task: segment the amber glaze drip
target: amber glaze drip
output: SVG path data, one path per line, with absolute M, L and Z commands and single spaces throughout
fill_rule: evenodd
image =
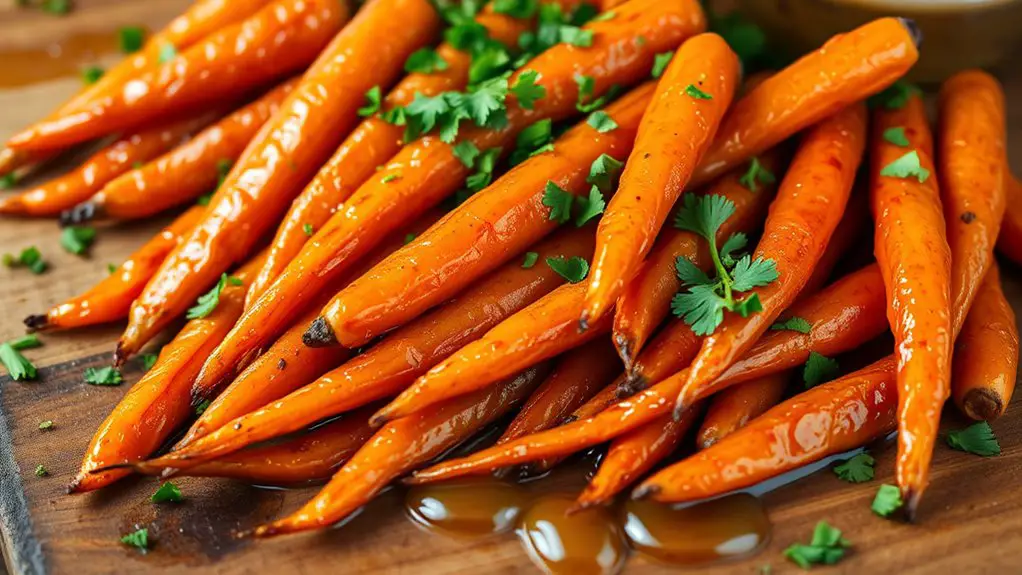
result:
M 77 34 L 41 47 L 9 50 L 0 53 L 0 88 L 13 88 L 60 78 L 79 75 L 86 66 L 109 63 L 102 61 L 119 51 L 117 33 L 109 32 Z
M 623 531 L 613 510 L 606 508 L 594 508 L 568 516 L 564 513 L 574 504 L 574 498 L 565 496 L 547 496 L 539 499 L 526 511 L 519 522 L 518 535 L 530 558 L 539 568 L 548 573 L 577 575 L 590 574 L 611 574 L 620 572 L 626 563 L 629 551 Z
M 471 478 L 462 480 L 411 487 L 405 494 L 405 510 L 409 517 L 418 525 L 428 530 L 458 537 L 480 537 L 509 532 L 515 527 L 522 512 L 532 498 L 527 491 L 518 485 L 489 478 Z

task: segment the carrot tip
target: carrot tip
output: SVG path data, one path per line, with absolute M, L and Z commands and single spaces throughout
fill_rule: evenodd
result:
M 571 506 L 565 510 L 565 516 L 571 516 L 588 509 L 596 504 L 596 502 L 578 500 Z
M 49 326 L 48 317 L 46 314 L 34 314 L 26 317 L 23 322 L 29 332 L 39 331 L 45 329 Z
M 626 373 L 631 374 L 633 367 L 633 362 L 634 358 L 632 352 L 633 345 L 631 340 L 622 334 L 615 334 L 614 337 L 615 346 L 624 365 L 625 371 Z
M 59 217 L 59 226 L 64 227 L 86 223 L 94 219 L 98 216 L 100 211 L 94 202 L 86 201 L 62 212 Z
M 673 412 L 673 418 L 675 422 L 680 421 L 682 417 L 687 410 L 689 406 L 685 403 L 679 400 L 675 405 Z
M 66 493 L 70 495 L 75 494 L 79 492 L 79 487 L 83 479 L 81 475 L 77 475 L 70 481 L 66 488 Z
M 923 42 L 924 36 L 921 29 L 913 19 L 902 17 L 898 17 L 898 21 L 904 26 L 911 36 L 916 47 L 919 48 Z
M 114 352 L 113 359 L 113 363 L 115 367 L 119 367 L 123 365 L 129 357 L 130 353 L 125 347 L 123 341 L 118 341 Z
M 905 503 L 904 510 L 904 514 L 908 522 L 915 522 L 916 516 L 922 493 L 921 491 L 911 487 L 902 488 L 902 496 Z
M 998 417 L 1003 413 L 1004 407 L 1001 397 L 987 389 L 973 389 L 968 391 L 962 401 L 962 406 L 963 410 L 968 417 L 978 421 L 992 421 Z
M 629 374 L 627 378 L 618 385 L 616 389 L 616 396 L 620 399 L 629 397 L 645 389 L 647 382 L 646 378 L 639 374 Z
M 316 348 L 333 346 L 339 343 L 331 327 L 324 317 L 317 317 L 303 335 L 302 340 L 305 346 Z
M 637 500 L 645 499 L 655 495 L 662 490 L 659 486 L 651 484 L 643 484 L 633 490 L 631 495 L 632 499 Z

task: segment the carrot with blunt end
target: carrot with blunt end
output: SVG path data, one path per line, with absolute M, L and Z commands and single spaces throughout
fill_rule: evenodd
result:
M 207 354 L 228 331 L 242 311 L 245 282 L 250 280 L 262 263 L 263 254 L 259 254 L 242 266 L 232 279 L 224 284 L 215 308 L 207 316 L 190 320 L 172 341 L 162 349 L 155 364 L 128 392 L 100 426 L 89 445 L 78 473 L 68 487 L 68 493 L 80 493 L 100 489 L 130 474 L 130 469 L 108 467 L 138 460 L 149 456 L 157 449 L 194 413 L 189 399 L 192 381 Z
M 996 246 L 998 252 L 1017 264 L 1022 266 L 1022 184 L 1012 174 L 1007 173 L 1005 182 L 1006 208 Z
M 176 206 L 188 203 L 215 188 L 224 168 L 223 164 L 232 165 L 261 128 L 277 110 L 281 102 L 297 82 L 290 79 L 256 100 L 231 113 L 200 132 L 188 141 L 145 165 L 119 176 L 86 201 L 61 214 L 61 225 L 84 223 L 88 220 L 110 218 L 125 220 L 145 218 Z
M 225 270 L 247 252 L 279 218 L 294 197 L 357 122 L 357 109 L 363 104 L 365 91 L 374 86 L 387 84 L 397 75 L 409 53 L 430 41 L 439 25 L 437 13 L 426 0 L 371 0 L 334 39 L 241 156 L 211 201 L 208 215 L 191 236 L 169 256 L 133 307 L 127 329 L 118 344 L 117 361 L 123 361 L 177 316 Z M 323 0 L 329 4 L 341 7 L 337 0 Z M 396 20 L 393 14 L 401 14 L 405 17 Z M 285 326 L 271 335 L 278 336 Z M 378 38 L 388 38 L 382 45 Z
M 599 225 L 590 281 L 580 322 L 582 328 L 602 317 L 635 274 L 703 155 L 710 146 L 719 124 L 731 102 L 740 79 L 740 68 L 737 56 L 719 35 L 708 33 L 690 38 L 678 49 L 657 86 L 657 91 L 640 124 L 634 147 L 622 174 L 618 192 L 611 201 Z
M 164 62 L 102 92 L 95 94 L 91 104 L 83 109 L 48 119 L 12 137 L 7 145 L 16 149 L 50 149 L 66 147 L 114 132 L 148 124 L 162 117 L 202 108 L 229 96 L 266 86 L 303 69 L 311 63 L 349 17 L 346 3 L 335 0 L 274 0 L 246 19 L 217 31 Z
M 132 169 L 136 163 L 148 161 L 175 147 L 190 134 L 200 129 L 215 119 L 214 113 L 201 116 L 170 122 L 121 137 L 92 156 L 79 166 L 64 174 L 17 195 L 0 198 L 0 215 L 43 217 L 55 216 L 92 196 L 109 182 Z
M 835 36 L 822 46 L 772 76 L 737 101 L 718 130 L 717 137 L 690 182 L 693 186 L 708 183 L 753 157 L 763 153 L 800 131 L 889 86 L 904 75 L 920 57 L 917 47 L 922 39 L 920 31 L 913 21 L 902 18 L 880 18 L 847 33 Z
M 782 398 L 790 377 L 790 372 L 781 372 L 772 375 L 738 384 L 727 388 L 710 398 L 706 414 L 697 435 L 697 445 L 704 450 L 725 437 L 744 427 L 751 421 L 776 405 Z
M 1019 336 L 1014 312 L 1001 287 L 999 270 L 995 262 L 988 271 L 976 294 L 975 299 L 956 342 L 952 367 L 952 396 L 959 409 L 972 419 L 990 421 L 1002 415 L 1009 404 L 1015 386 L 1019 353 Z
M 866 109 L 860 102 L 817 125 L 805 135 L 770 209 L 763 235 L 751 259 L 773 260 L 778 276 L 776 280 L 756 290 L 762 310 L 744 317 L 736 313 L 728 314 L 712 333 L 705 338 L 677 401 L 677 412 L 705 396 L 714 381 L 751 348 L 773 322 L 795 299 L 804 287 L 825 250 L 846 206 L 864 149 L 866 136 Z
M 885 436 L 896 428 L 897 388 L 895 382 L 895 360 L 889 356 L 867 367 L 839 379 L 815 387 L 777 406 L 714 445 L 653 475 L 633 491 L 633 498 L 650 498 L 659 502 L 676 503 L 716 496 L 747 487 L 826 457 L 853 449 Z
M 132 302 L 140 293 L 165 257 L 194 227 L 203 216 L 204 207 L 194 206 L 177 218 L 167 227 L 140 248 L 107 277 L 86 292 L 54 307 L 45 314 L 31 315 L 23 319 L 28 330 L 69 329 L 116 321 L 126 318 Z
M 556 140 L 551 150 L 530 158 L 509 171 L 492 185 L 468 199 L 439 225 L 420 237 L 341 291 L 322 314 L 339 342 L 347 346 L 360 345 L 386 330 L 401 324 L 440 302 L 557 228 L 559 222 L 551 208 L 542 202 L 551 183 L 576 196 L 587 198 L 592 188 L 590 173 L 594 163 L 604 154 L 623 162 L 631 149 L 639 122 L 653 92 L 653 84 L 646 84 L 631 91 L 604 110 L 618 127 L 605 134 L 583 121 Z
M 871 206 L 876 225 L 874 250 L 887 291 L 888 319 L 894 334 L 897 359 L 899 443 L 895 477 L 909 517 L 913 516 L 928 482 L 929 466 L 937 436 L 941 410 L 950 393 L 951 349 L 954 333 L 951 305 L 951 256 L 945 233 L 946 226 L 932 159 L 932 142 L 922 99 L 912 95 L 900 109 L 878 108 L 874 114 L 871 178 Z M 895 142 L 885 135 L 894 128 L 901 128 L 905 141 Z
M 519 405 L 540 381 L 545 368 L 541 366 L 529 369 L 497 385 L 447 401 L 429 411 L 389 423 L 375 434 L 337 473 L 326 487 L 302 508 L 287 517 L 257 528 L 253 534 L 257 537 L 266 537 L 324 528 L 341 520 L 369 501 L 391 481 L 459 444 Z
M 471 287 L 455 299 L 386 336 L 381 342 L 310 384 L 281 399 L 229 422 L 183 449 L 146 463 L 152 467 L 185 467 L 232 452 L 252 444 L 304 428 L 320 420 L 397 394 L 430 368 L 507 317 L 515 313 L 562 283 L 563 278 L 544 264 L 523 268 L 517 260 Z M 568 229 L 532 248 L 542 257 L 562 256 L 569 257 L 591 252 L 593 241 L 590 229 Z

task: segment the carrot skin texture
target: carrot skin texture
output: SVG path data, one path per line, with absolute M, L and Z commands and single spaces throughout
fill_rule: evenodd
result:
M 706 390 L 728 367 L 749 350 L 785 308 L 791 304 L 806 284 L 840 220 L 848 200 L 865 145 L 867 120 L 865 106 L 859 103 L 818 124 L 805 135 L 770 209 L 763 235 L 752 257 L 774 260 L 779 279 L 755 290 L 763 309 L 744 318 L 737 314 L 727 314 L 715 331 L 704 339 L 701 350 L 692 364 L 688 379 L 677 401 L 678 410 L 706 396 Z
M 842 378 L 815 387 L 780 404 L 714 445 L 659 472 L 641 484 L 633 493 L 634 498 L 648 497 L 659 502 L 683 502 L 714 496 L 747 487 L 831 455 L 850 450 L 882 437 L 895 429 L 897 394 L 894 359 L 890 356 Z
M 7 144 L 14 149 L 50 149 L 66 147 L 114 132 L 147 124 L 168 114 L 175 115 L 202 108 L 225 97 L 272 84 L 309 66 L 348 18 L 346 4 L 329 0 L 274 0 L 245 20 L 215 32 L 200 42 L 175 55 L 172 59 L 100 94 L 86 109 L 41 122 L 32 129 L 16 134 Z
M 550 181 L 576 196 L 587 196 L 591 185 L 586 182 L 592 162 L 605 153 L 620 161 L 627 159 L 641 117 L 653 91 L 653 84 L 648 83 L 633 90 L 604 110 L 619 127 L 603 135 L 583 121 L 556 140 L 553 151 L 534 156 L 512 169 L 487 188 L 472 196 L 441 223 L 412 242 L 340 292 L 322 314 L 330 324 L 338 341 L 347 347 L 361 345 L 388 329 L 402 324 L 452 295 L 476 279 L 556 229 L 559 223 L 549 218 L 550 208 L 542 203 L 546 183 Z
M 733 98 L 741 74 L 738 58 L 719 35 L 708 33 L 688 39 L 678 50 L 665 70 L 639 127 L 634 148 L 621 176 L 619 191 L 608 204 L 597 231 L 597 247 L 593 258 L 589 286 L 580 322 L 582 326 L 603 316 L 635 274 L 654 242 L 676 201 L 680 196 L 705 152 L 710 146 L 719 125 Z M 710 99 L 697 98 L 688 93 L 692 86 L 708 94 Z
M 912 516 L 927 485 L 930 460 L 937 437 L 941 410 L 950 393 L 951 345 L 954 338 L 951 305 L 951 256 L 945 234 L 946 227 L 932 157 L 933 146 L 922 100 L 914 95 L 901 110 L 877 109 L 874 113 L 871 178 L 871 205 L 876 226 L 874 251 L 887 289 L 888 320 L 894 333 L 897 359 L 899 441 L 896 476 L 908 514 Z M 911 151 L 917 153 L 922 167 L 931 175 L 920 183 L 917 178 L 899 178 L 881 175 L 881 170 Z M 883 139 L 883 132 L 892 127 L 902 127 L 911 146 L 902 148 Z
M 120 359 L 130 355 L 181 312 L 274 224 L 303 184 L 309 180 L 357 121 L 357 109 L 363 104 L 364 92 L 373 86 L 388 83 L 397 75 L 408 55 L 433 37 L 439 24 L 437 14 L 425 0 L 371 0 L 334 39 L 280 106 L 280 110 L 261 130 L 211 200 L 209 214 L 192 235 L 172 253 L 132 308 L 129 326 L 118 345 Z M 408 19 L 394 20 L 393 13 L 405 14 Z M 377 37 L 390 39 L 381 47 Z
M 434 410 L 392 422 L 378 432 L 336 473 L 331 481 L 316 497 L 290 516 L 257 528 L 254 534 L 258 537 L 266 537 L 326 527 L 339 521 L 369 501 L 392 480 L 460 443 L 522 402 L 541 379 L 542 367 L 530 369 L 495 386 L 444 402 Z
M 78 224 L 73 212 L 87 211 L 98 216 L 124 220 L 145 218 L 175 206 L 185 204 L 216 188 L 220 162 L 226 161 L 233 164 L 259 130 L 279 108 L 281 102 L 293 88 L 297 81 L 289 80 L 252 102 L 238 109 L 205 129 L 187 142 L 145 165 L 122 175 L 110 182 L 84 204 L 74 207 L 65 219 Z
M 1008 173 L 1005 181 L 1006 208 L 996 246 L 997 251 L 1018 265 L 1022 265 L 1022 184 L 1012 174 Z
M 717 137 L 692 179 L 692 186 L 708 183 L 751 158 L 768 150 L 798 132 L 887 87 L 903 76 L 918 59 L 919 53 L 911 31 L 897 18 L 880 18 L 832 39 L 819 49 L 808 54 L 772 76 L 737 101 L 719 128 Z
M 132 169 L 135 162 L 146 162 L 176 146 L 191 133 L 202 128 L 215 118 L 210 113 L 201 116 L 174 121 L 142 130 L 120 138 L 92 156 L 79 166 L 64 174 L 17 195 L 0 198 L 0 215 L 43 217 L 55 216 L 92 196 L 109 182 Z
M 205 356 L 226 333 L 240 314 L 243 303 L 244 287 L 228 283 L 223 289 L 216 307 L 207 317 L 190 320 L 170 343 L 162 349 L 156 363 L 129 391 L 97 430 L 87 450 L 79 472 L 68 487 L 68 493 L 80 493 L 102 488 L 128 475 L 129 469 L 109 469 L 96 473 L 92 471 L 111 465 L 135 461 L 150 456 L 194 412 L 189 399 L 191 383 Z M 243 284 L 253 276 L 262 262 L 261 254 L 254 257 L 234 274 Z
M 708 448 L 730 434 L 744 427 L 750 422 L 777 404 L 782 398 L 790 376 L 790 372 L 783 372 L 738 384 L 725 389 L 710 399 L 706 415 L 697 434 L 697 445 L 702 449 Z

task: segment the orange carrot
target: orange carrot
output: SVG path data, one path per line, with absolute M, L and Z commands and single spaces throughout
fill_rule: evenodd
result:
M 1008 172 L 1005 183 L 1006 207 L 996 247 L 999 252 L 1017 264 L 1022 265 L 1022 184 L 1012 175 Z
M 723 390 L 711 398 L 708 409 L 697 435 L 697 445 L 701 448 L 706 449 L 737 430 L 745 427 L 748 423 L 776 405 L 782 398 L 790 377 L 790 372 L 782 372 L 738 384 Z

